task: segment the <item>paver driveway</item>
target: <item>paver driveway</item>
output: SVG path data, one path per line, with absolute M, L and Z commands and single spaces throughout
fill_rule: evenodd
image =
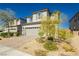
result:
M 4 38 L 1 40 L 0 41 L 0 55 L 13 55 L 11 56 L 16 55 L 14 56 L 19 55 L 24 55 L 22 56 L 27 55 L 29 54 L 25 53 L 19 51 L 21 50 L 18 50 L 21 46 L 30 41 L 31 41 L 31 38 L 29 36 L 28 38 L 25 36 L 21 36 L 19 37 L 14 37 L 8 38 Z
M 31 55 L 20 51 L 16 50 L 13 48 L 1 45 L 0 46 L 0 56 L 31 56 Z
M 20 37 L 16 37 L 6 38 L 2 38 L 4 39 L 0 40 L 0 44 L 3 45 L 8 46 L 14 48 L 18 48 L 22 46 L 24 44 L 32 40 L 31 39 L 30 37 L 22 36 L 18 36 Z

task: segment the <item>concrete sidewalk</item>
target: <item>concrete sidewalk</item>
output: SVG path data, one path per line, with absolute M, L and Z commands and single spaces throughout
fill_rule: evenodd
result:
M 6 46 L 0 45 L 0 56 L 32 56 L 32 55 L 19 51 L 12 48 Z

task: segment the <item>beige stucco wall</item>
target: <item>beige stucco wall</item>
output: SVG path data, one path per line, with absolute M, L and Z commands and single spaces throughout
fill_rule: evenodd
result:
M 38 19 L 39 15 L 37 14 L 40 12 L 33 14 L 32 17 L 32 21 L 35 22 L 41 21 L 41 19 Z M 47 17 L 48 15 L 48 11 L 43 11 L 45 12 L 41 12 L 40 15 L 42 17 Z
M 79 31 L 73 31 L 73 35 L 75 36 L 79 36 L 79 33 L 78 35 Z
M 17 32 L 17 27 L 8 27 L 10 28 L 5 28 L 4 31 L 4 32 L 8 32 L 8 29 L 9 29 L 10 32 Z

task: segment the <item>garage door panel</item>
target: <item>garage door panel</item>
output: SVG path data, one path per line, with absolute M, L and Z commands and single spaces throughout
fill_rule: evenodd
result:
M 33 36 L 35 37 L 36 36 L 38 36 L 39 29 L 27 29 L 26 32 L 27 33 L 26 36 L 34 37 Z

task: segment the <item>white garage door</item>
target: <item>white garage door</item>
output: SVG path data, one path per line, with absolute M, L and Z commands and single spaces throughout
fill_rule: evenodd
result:
M 28 28 L 30 29 L 26 29 L 26 36 L 31 37 L 35 37 L 33 38 L 38 37 L 39 28 Z

